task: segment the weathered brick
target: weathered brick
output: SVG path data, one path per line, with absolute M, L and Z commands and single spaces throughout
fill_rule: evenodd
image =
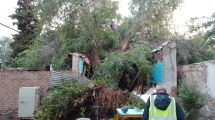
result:
M 45 94 L 49 84 L 50 76 L 51 75 L 49 71 L 0 71 L 0 120 L 6 120 L 7 118 L 6 114 L 9 112 L 12 112 L 14 116 L 15 119 L 17 119 L 18 107 L 18 96 L 19 88 L 22 87 L 31 87 L 36 86 L 40 87 L 40 92 L 43 94 Z

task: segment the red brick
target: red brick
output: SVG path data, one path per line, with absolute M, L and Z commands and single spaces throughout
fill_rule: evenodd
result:
M 49 71 L 0 71 L 0 120 L 6 120 L 6 114 L 7 112 L 11 112 L 14 114 L 14 118 L 17 118 L 18 108 L 18 96 L 19 88 L 22 87 L 29 87 L 38 86 L 40 87 L 40 91 L 42 94 L 43 95 L 45 94 L 49 84 L 50 76 L 51 75 Z

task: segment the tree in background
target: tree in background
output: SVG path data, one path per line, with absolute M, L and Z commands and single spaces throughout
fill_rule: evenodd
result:
M 116 2 L 113 2 L 109 0 L 96 0 L 92 1 L 83 1 L 79 3 L 80 7 L 78 7 L 76 14 L 76 15 L 72 17 L 81 16 L 74 20 L 77 21 L 76 23 L 76 29 L 79 33 L 79 37 L 73 40 L 74 47 L 76 50 L 86 54 L 90 57 L 93 68 L 95 68 L 99 63 L 101 58 L 100 57 L 107 52 L 109 52 L 117 48 L 119 44 L 119 38 L 116 31 L 114 31 L 111 27 L 111 23 L 112 23 L 114 19 L 118 19 L 118 16 L 116 12 L 118 8 Z
M 4 66 L 8 61 L 9 61 L 11 52 L 11 49 L 9 45 L 12 41 L 13 40 L 7 37 L 3 37 L 1 38 L 0 39 L 0 59 Z
M 17 59 L 16 60 L 17 65 L 28 69 L 39 70 L 46 67 L 44 66 L 46 66 L 51 64 L 54 56 L 56 55 L 56 51 L 57 51 L 59 46 L 58 43 L 58 35 L 57 31 L 53 30 L 42 34 L 38 37 L 37 37 L 32 45 L 30 45 L 29 49 L 25 50 L 24 55 L 20 57 Z M 61 58 L 63 57 L 62 55 Z
M 120 18 L 116 12 L 118 8 L 117 3 L 110 0 L 95 0 L 91 1 L 81 0 L 57 0 L 53 1 L 47 0 L 40 0 L 38 5 L 39 7 L 39 15 L 42 21 L 44 28 L 44 33 L 48 33 L 51 29 L 55 29 L 57 32 L 57 44 L 59 45 L 55 54 L 52 62 L 54 67 L 59 69 L 64 66 L 64 59 L 67 54 L 71 52 L 78 52 L 87 55 L 90 59 L 94 68 L 100 61 L 101 57 L 105 56 L 105 54 L 109 52 L 117 49 L 119 45 L 119 37 L 117 31 L 114 30 L 115 26 L 112 24 L 114 19 L 115 20 Z M 56 21 L 61 21 L 57 23 Z
M 38 60 L 43 65 L 53 63 L 54 68 L 61 69 L 65 67 L 65 58 L 68 53 L 74 52 L 78 52 L 84 54 L 90 58 L 91 63 L 94 68 L 98 65 L 101 59 L 104 60 L 106 56 L 110 53 L 119 49 L 120 39 L 126 39 L 128 43 L 133 40 L 136 46 L 132 47 L 144 47 L 145 44 L 142 42 L 158 40 L 162 41 L 168 37 L 169 37 L 169 31 L 168 26 L 170 23 L 172 12 L 168 12 L 175 10 L 181 1 L 182 0 L 175 0 L 171 1 L 163 0 L 159 0 L 158 2 L 154 2 L 147 0 L 141 1 L 133 0 L 131 5 L 133 16 L 122 20 L 116 12 L 118 8 L 117 6 L 117 2 L 109 0 L 58 0 L 53 1 L 47 0 L 38 0 L 38 15 L 40 19 L 43 26 L 43 31 L 37 39 L 37 42 L 30 47 L 33 48 L 26 51 L 24 56 L 18 60 L 21 66 L 28 64 L 30 60 L 31 62 L 35 61 L 35 63 L 28 66 L 33 66 L 38 64 L 36 59 L 31 60 L 34 53 L 37 56 L 51 56 L 49 60 Z M 123 22 L 120 28 L 114 21 L 120 21 L 121 19 Z M 50 47 L 54 49 L 53 52 L 48 52 Z M 54 35 L 49 31 L 55 31 L 54 38 L 52 36 Z M 45 55 L 39 53 L 42 53 L 37 49 L 40 49 Z M 38 59 L 45 57 L 37 57 Z M 48 37 L 41 37 L 43 36 L 50 36 Z M 54 42 L 54 46 L 52 45 Z
M 211 49 L 215 50 L 215 13 L 213 13 L 213 15 L 209 18 L 207 22 L 202 25 L 207 29 L 205 30 L 207 30 L 204 35 L 204 39 L 205 38 L 207 43 Z
M 170 32 L 170 27 L 172 15 L 174 11 L 179 6 L 182 1 L 183 0 L 155 0 L 157 1 L 149 0 L 132 0 L 131 6 L 130 6 L 133 17 L 131 20 L 133 25 L 132 26 L 132 30 L 135 35 L 137 41 L 141 41 L 143 40 L 147 41 L 151 43 L 168 39 L 171 33 Z
M 189 31 L 190 33 L 195 35 L 197 34 L 201 34 L 201 35 L 204 39 L 206 44 L 208 45 L 209 49 L 211 49 L 215 50 L 215 13 L 214 13 L 209 17 L 205 17 L 195 18 L 191 18 L 190 23 L 188 26 L 189 27 Z
M 172 40 L 176 42 L 177 46 L 176 45 L 177 53 L 177 64 L 180 65 L 190 64 L 194 63 L 199 62 L 210 60 L 213 60 L 215 58 L 215 54 L 214 50 L 209 49 L 208 45 L 205 42 L 205 40 L 202 34 L 198 34 L 191 37 L 186 38 L 185 36 L 180 35 L 176 35 L 171 38 Z
M 10 44 L 12 49 L 12 55 L 11 53 L 12 58 L 14 58 L 18 57 L 20 53 L 29 48 L 29 45 L 33 44 L 33 42 L 37 35 L 40 33 L 41 29 L 39 22 L 38 16 L 37 15 L 36 6 L 33 0 L 18 0 L 17 5 L 18 5 L 18 9 L 17 7 L 14 15 L 13 13 L 10 17 L 13 19 L 17 20 L 17 22 L 12 23 L 16 25 L 17 25 L 19 31 L 21 31 L 17 34 L 14 34 L 13 37 L 14 41 Z
M 188 25 L 189 30 L 186 34 L 186 36 L 184 35 L 176 35 L 172 36 L 172 38 L 177 44 L 177 61 L 178 65 L 190 64 L 204 61 L 211 60 L 215 59 L 215 53 L 214 49 L 215 49 L 214 45 L 215 45 L 214 39 L 215 33 L 215 23 L 214 19 L 215 15 L 210 16 L 212 17 L 191 18 Z

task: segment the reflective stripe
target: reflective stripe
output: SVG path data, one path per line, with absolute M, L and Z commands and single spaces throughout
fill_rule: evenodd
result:
M 169 117 L 171 118 L 166 117 L 154 116 L 150 119 L 157 120 L 175 120 L 174 117 Z
M 154 116 L 155 109 L 153 108 L 155 107 L 154 102 L 154 95 L 151 96 L 151 101 L 150 102 L 152 106 L 152 116 Z M 155 95 L 155 97 L 156 97 L 156 96 Z
M 175 102 L 174 98 L 171 98 L 171 117 L 175 118 L 174 117 L 174 111 L 175 113 L 174 106 Z

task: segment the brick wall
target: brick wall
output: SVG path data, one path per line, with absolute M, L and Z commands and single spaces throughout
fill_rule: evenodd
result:
M 19 88 L 22 87 L 33 87 L 37 86 L 41 88 L 40 89 L 41 95 L 44 95 L 48 87 L 49 83 L 50 75 L 51 75 L 49 71 L 0 71 L 0 120 L 8 120 L 8 118 L 12 115 L 15 119 L 17 118 L 18 108 L 18 100 Z

